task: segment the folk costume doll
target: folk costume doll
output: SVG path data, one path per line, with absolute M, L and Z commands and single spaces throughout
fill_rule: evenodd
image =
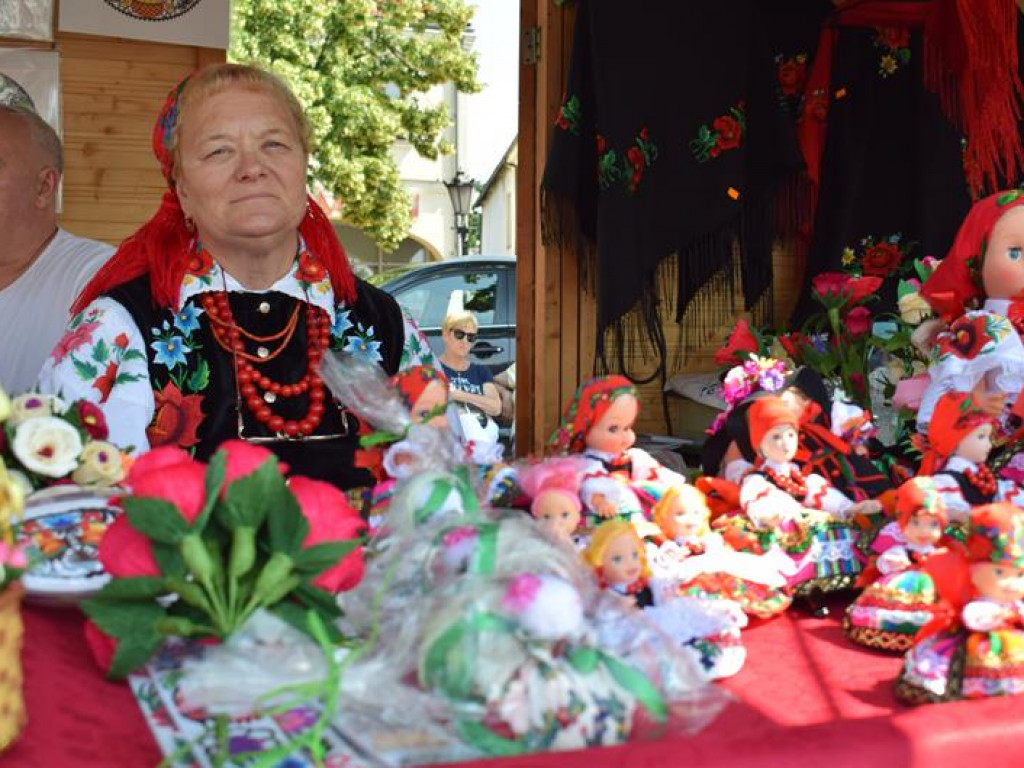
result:
M 685 478 L 663 466 L 644 450 L 633 447 L 636 439 L 633 429 L 639 407 L 636 388 L 623 376 L 604 376 L 582 384 L 567 408 L 559 427 L 548 441 L 549 449 L 557 453 L 580 454 L 588 461 L 580 492 L 584 506 L 591 515 L 604 519 L 615 517 L 631 518 L 649 508 L 659 491 L 673 484 L 686 483 Z
M 532 464 L 519 470 L 517 480 L 519 486 L 530 500 L 530 513 L 542 528 L 556 540 L 572 543 L 582 518 L 582 503 L 578 494 L 583 471 L 583 461 L 575 457 L 556 457 Z
M 971 512 L 969 533 L 966 544 L 967 556 L 952 550 L 932 557 L 922 566 L 934 579 L 940 598 L 951 607 L 937 612 L 934 618 L 918 635 L 912 648 L 907 652 L 896 689 L 897 697 L 913 703 L 1024 694 L 1024 511 L 1008 502 L 977 507 Z
M 598 525 L 587 548 L 583 553 L 583 558 L 595 572 L 600 587 L 627 597 L 639 607 L 643 608 L 652 604 L 652 596 L 649 584 L 650 572 L 643 543 L 632 523 L 620 520 L 610 520 Z
M 787 580 L 798 596 L 814 595 L 815 612 L 823 613 L 819 601 L 819 593 L 849 587 L 862 569 L 860 554 L 855 550 L 856 532 L 846 523 L 857 514 L 873 514 L 880 511 L 880 505 L 874 501 L 854 502 L 832 486 L 820 475 L 803 472 L 794 460 L 798 447 L 799 420 L 789 405 L 778 396 L 767 396 L 754 403 L 748 411 L 748 425 L 751 444 L 758 446 L 759 466 L 744 477 L 740 490 L 740 501 L 743 514 L 763 544 L 778 543 L 790 556 L 796 565 L 795 572 Z
M 745 613 L 762 618 L 768 618 L 786 609 L 792 601 L 783 589 L 787 579 L 780 570 L 790 570 L 791 564 L 779 550 L 763 555 L 737 552 L 727 545 L 719 533 L 711 531 L 709 524 L 710 513 L 705 495 L 691 484 L 670 487 L 653 508 L 653 519 L 661 533 L 661 541 L 647 543 L 647 558 L 652 571 L 651 581 L 655 602 L 661 604 L 681 595 L 709 599 L 725 599 L 735 601 Z
M 942 546 L 947 518 L 941 495 L 930 477 L 916 477 L 905 482 L 897 492 L 897 520 L 883 527 L 871 548 L 879 553 L 873 562 L 864 572 L 858 583 L 867 587 L 848 608 L 844 620 L 844 631 L 849 639 L 860 644 L 883 650 L 904 651 L 910 647 L 917 632 L 932 619 L 934 607 L 938 600 L 931 577 L 918 567 Z
M 1019 505 L 1024 503 L 1024 494 L 1018 486 L 1010 480 L 998 479 L 986 464 L 992 448 L 993 436 L 997 428 L 995 419 L 982 411 L 971 394 L 954 392 L 945 394 L 939 399 L 929 426 L 927 444 L 920 470 L 920 475 L 933 475 L 936 486 L 942 496 L 951 522 L 961 526 L 966 524 L 972 507 L 997 501 L 1008 501 Z
M 985 395 L 979 406 L 992 413 L 1003 415 L 1002 400 L 1008 408 L 1015 403 L 1024 384 L 1024 347 L 1020 335 L 1024 328 L 1024 304 L 1019 300 L 1024 294 L 1024 192 L 1014 190 L 991 195 L 974 204 L 962 225 L 947 256 L 923 286 L 922 293 L 947 328 L 938 333 L 932 348 L 930 370 L 931 382 L 923 397 L 918 414 L 918 428 L 926 432 L 940 397 L 947 392 L 967 393 L 975 391 Z

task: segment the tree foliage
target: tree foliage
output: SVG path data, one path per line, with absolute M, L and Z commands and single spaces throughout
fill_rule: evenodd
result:
M 315 136 L 310 175 L 344 203 L 343 220 L 367 233 L 387 252 L 397 247 L 411 226 L 411 204 L 390 151 L 396 138 L 405 138 L 421 155 L 432 159 L 452 149 L 442 136 L 451 119 L 444 103 L 428 107 L 423 98 L 430 88 L 452 81 L 461 92 L 476 92 L 476 55 L 463 49 L 463 38 L 474 10 L 463 0 L 234 0 L 230 59 L 266 65 L 287 80 L 306 109 Z

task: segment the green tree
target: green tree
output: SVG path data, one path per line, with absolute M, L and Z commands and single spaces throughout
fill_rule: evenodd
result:
M 394 250 L 405 236 L 411 224 L 411 202 L 401 182 L 390 149 L 397 138 L 405 138 L 422 155 L 432 159 L 453 149 L 441 136 L 451 119 L 445 105 L 426 106 L 422 98 L 431 87 L 452 81 L 460 92 L 477 92 L 476 55 L 463 49 L 463 37 L 475 10 L 463 0 L 233 0 L 231 60 L 259 63 L 285 77 L 306 109 L 313 128 L 315 146 L 311 163 L 311 176 L 344 202 L 344 221 L 367 232 L 384 251 Z

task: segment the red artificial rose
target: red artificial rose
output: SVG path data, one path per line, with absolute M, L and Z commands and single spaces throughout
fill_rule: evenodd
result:
M 741 363 L 747 356 L 738 354 L 744 352 L 755 355 L 761 348 L 757 338 L 752 332 L 746 319 L 740 319 L 730 336 L 725 347 L 716 352 L 714 360 L 718 366 L 727 366 Z
M 107 529 L 100 543 L 99 552 L 99 559 L 106 572 L 116 578 L 145 577 L 160 577 L 161 573 L 153 554 L 152 543 L 149 538 L 135 529 L 129 522 L 127 515 L 121 514 Z
M 903 255 L 895 244 L 885 242 L 879 242 L 865 250 L 862 259 L 863 271 L 865 275 L 871 275 L 885 277 L 900 265 Z
M 740 122 L 730 115 L 724 115 L 715 119 L 712 124 L 713 129 L 718 133 L 716 144 L 716 148 L 720 151 L 736 148 L 740 146 L 742 136 Z
M 117 363 L 113 362 L 109 362 L 106 367 L 105 371 L 93 382 L 92 386 L 98 390 L 100 394 L 100 403 L 106 402 L 115 383 L 119 367 Z
M 627 151 L 626 155 L 629 162 L 637 172 L 642 172 L 645 167 L 646 160 L 642 151 L 636 146 L 632 146 Z
M 872 317 L 870 312 L 866 307 L 858 306 L 852 309 L 846 316 L 844 322 L 845 328 L 853 338 L 859 338 L 865 335 L 870 331 L 872 324 Z
M 597 134 L 595 138 L 597 153 L 599 156 L 604 154 L 606 149 L 606 142 L 605 138 L 601 134 Z
M 864 375 L 858 372 L 854 372 L 850 374 L 850 380 L 855 391 L 854 394 L 862 395 L 866 392 L 865 383 L 865 379 Z
M 110 668 L 117 649 L 117 641 L 98 628 L 91 620 L 87 620 L 84 626 L 85 639 L 95 661 L 105 674 L 109 674 Z
M 802 88 L 806 70 L 806 63 L 790 59 L 783 62 L 779 65 L 777 72 L 777 78 L 780 89 L 784 95 L 789 96 L 796 95 Z
M 202 395 L 183 395 L 176 385 L 169 382 L 161 392 L 154 392 L 156 409 L 156 414 L 152 423 L 147 429 L 147 436 L 151 446 L 177 445 L 183 447 L 190 447 L 199 443 L 197 431 L 204 418 L 202 410 Z
M 225 488 L 238 479 L 252 473 L 265 463 L 269 459 L 276 455 L 268 449 L 239 439 L 225 441 L 218 448 L 226 454 L 225 480 L 224 484 Z M 279 471 L 284 472 L 280 464 L 279 464 Z
M 366 523 L 350 504 L 345 494 L 331 484 L 304 477 L 294 477 L 289 480 L 289 488 L 295 496 L 311 528 L 302 545 L 308 547 L 321 543 L 352 540 L 362 534 L 366 528 Z M 312 580 L 313 584 L 332 593 L 348 590 L 357 585 L 363 576 L 364 565 L 362 547 L 357 547 L 338 563 L 322 572 Z
M 877 40 L 890 49 L 897 49 L 909 46 L 909 28 L 900 26 L 893 27 L 883 27 L 877 28 L 876 32 Z
M 313 283 L 323 280 L 327 274 L 326 268 L 318 258 L 307 252 L 303 252 L 299 257 L 298 278 L 306 282 Z
M 812 281 L 812 290 L 823 298 L 831 298 L 836 299 L 840 298 L 844 295 L 847 285 L 852 279 L 849 275 L 842 273 L 829 272 L 827 273 L 822 273 L 814 277 Z
M 806 341 L 804 334 L 800 332 L 794 332 L 778 336 L 778 340 L 786 352 L 795 362 L 799 361 L 801 354 L 801 350 Z
M 649 133 L 647 127 L 643 127 L 639 134 L 639 138 L 644 141 L 648 141 Z
M 84 400 L 79 402 L 77 408 L 79 420 L 83 428 L 92 439 L 97 440 L 105 440 L 109 434 L 108 426 L 102 410 L 95 404 Z
M 873 276 L 851 279 L 846 286 L 845 293 L 847 300 L 847 304 L 852 306 L 874 295 L 880 288 L 883 282 L 882 278 Z
M 173 503 L 190 524 L 194 521 L 205 504 L 206 498 L 205 480 L 206 466 L 196 461 L 179 449 L 168 446 L 147 453 L 134 464 L 128 476 L 127 483 L 136 497 L 157 498 Z M 157 453 L 162 454 L 151 459 Z

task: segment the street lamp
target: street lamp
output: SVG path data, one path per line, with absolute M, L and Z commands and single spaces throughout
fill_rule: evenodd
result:
M 465 255 L 466 249 L 466 237 L 468 233 L 468 227 L 466 223 L 466 218 L 469 214 L 476 183 L 471 179 L 463 178 L 461 171 L 457 171 L 453 178 L 450 182 L 444 182 L 450 197 L 455 216 L 455 229 L 457 233 L 457 256 Z

